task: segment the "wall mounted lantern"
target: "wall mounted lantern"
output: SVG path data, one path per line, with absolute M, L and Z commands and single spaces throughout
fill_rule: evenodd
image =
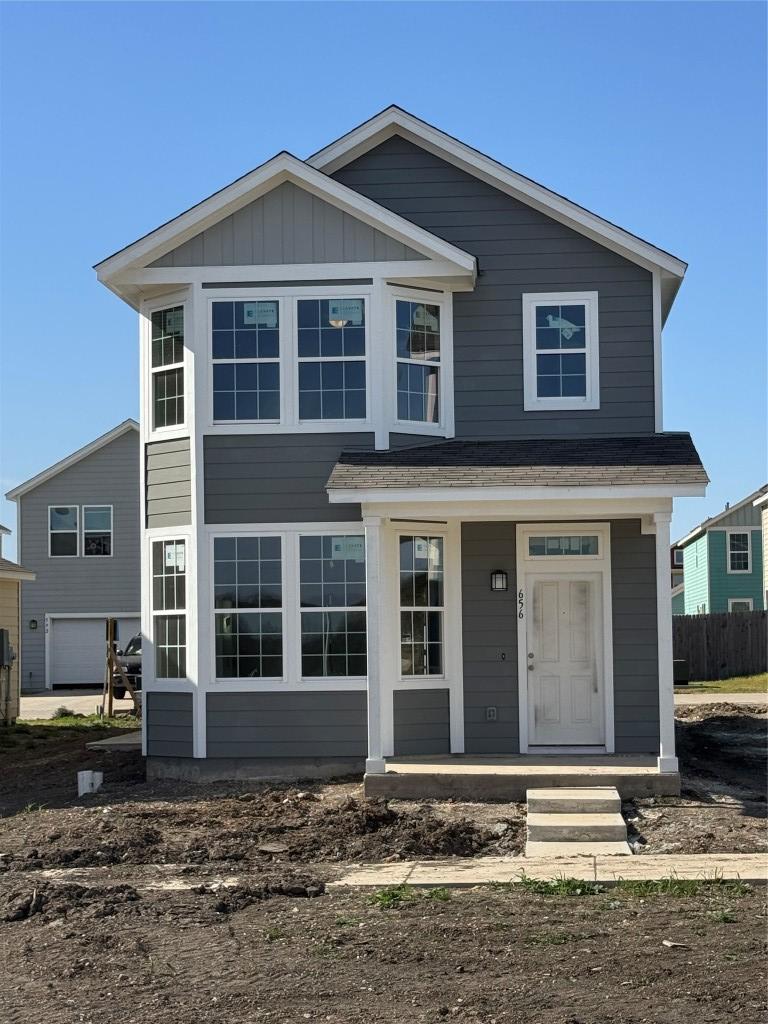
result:
M 506 592 L 508 589 L 508 573 L 502 570 L 495 570 L 491 572 L 490 579 L 491 591 L 496 592 Z
M 38 627 L 38 623 L 37 619 L 32 618 L 34 619 L 29 620 L 29 629 L 32 630 L 36 630 Z

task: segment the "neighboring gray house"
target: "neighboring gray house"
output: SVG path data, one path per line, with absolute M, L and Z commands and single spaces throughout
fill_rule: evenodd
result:
M 407 758 L 492 755 L 529 766 L 556 755 L 574 762 L 622 755 L 621 770 L 645 771 L 643 785 L 679 786 L 674 744 L 668 523 L 675 495 L 703 495 L 708 480 L 688 434 L 662 433 L 661 331 L 687 266 L 662 250 L 509 169 L 394 106 L 303 161 L 284 152 L 96 266 L 99 280 L 140 313 L 141 417 L 145 496 L 142 560 L 146 752 L 153 772 L 258 775 L 266 771 L 316 773 L 364 763 L 372 789 L 408 773 Z
M 17 503 L 18 558 L 25 568 L 37 574 L 35 581 L 22 583 L 20 672 L 22 692 L 34 692 L 59 686 L 102 685 L 105 665 L 105 617 L 118 617 L 118 637 L 125 642 L 140 629 L 140 458 L 139 425 L 130 418 L 81 449 L 8 492 L 7 497 Z

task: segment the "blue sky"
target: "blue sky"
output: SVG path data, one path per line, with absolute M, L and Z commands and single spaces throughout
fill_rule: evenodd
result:
M 97 283 L 91 265 L 285 148 L 303 158 L 393 101 L 514 168 L 690 262 L 689 272 L 664 333 L 665 429 L 690 429 L 713 481 L 707 498 L 677 501 L 673 537 L 766 480 L 766 186 L 765 69 L 766 7 L 760 3 L 316 3 L 2 3 L 2 241 L 0 409 L 0 490 L 5 491 L 139 410 L 136 315 Z M 2 501 L 0 522 L 15 526 L 15 506 Z

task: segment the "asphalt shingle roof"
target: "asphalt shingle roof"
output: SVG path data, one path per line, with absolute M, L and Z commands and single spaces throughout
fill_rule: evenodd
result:
M 328 481 L 328 488 L 442 487 L 459 486 L 570 486 L 657 483 L 707 483 L 708 478 L 689 433 L 661 433 L 643 437 L 489 440 L 452 440 L 386 451 L 348 451 L 341 454 Z

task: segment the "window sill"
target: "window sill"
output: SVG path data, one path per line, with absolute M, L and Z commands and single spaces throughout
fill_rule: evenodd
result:
M 290 682 L 278 680 L 246 679 L 216 679 L 211 682 L 208 687 L 209 692 L 216 690 L 227 690 L 257 692 L 277 692 L 281 693 L 298 692 L 322 692 L 367 691 L 367 679 L 358 677 L 343 678 L 333 677 L 314 677 L 296 682 Z
M 259 434 L 276 436 L 286 434 L 353 433 L 375 433 L 375 427 L 370 421 L 352 420 L 335 421 L 325 420 L 321 421 L 303 422 L 292 424 L 273 422 L 266 423 L 257 421 L 210 421 L 205 432 L 224 434 Z
M 596 410 L 600 408 L 599 400 L 591 399 L 564 399 L 560 398 L 548 399 L 538 399 L 524 398 L 524 412 L 572 411 L 585 410 Z

